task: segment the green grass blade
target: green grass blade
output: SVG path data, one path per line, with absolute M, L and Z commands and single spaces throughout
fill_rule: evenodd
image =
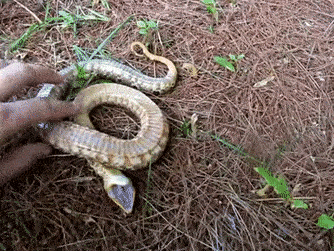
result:
M 75 19 L 73 15 L 65 11 L 61 10 L 58 14 L 62 17 L 65 24 L 64 23 L 65 28 L 67 26 L 71 26 L 74 22 L 75 24 Z
M 235 72 L 235 68 L 232 63 L 228 61 L 228 59 L 224 57 L 223 59 L 223 57 L 215 56 L 214 59 L 217 63 L 229 70 L 233 72 Z
M 103 48 L 104 47 L 115 37 L 119 30 L 121 30 L 133 17 L 133 15 L 131 15 L 123 22 L 119 25 L 118 26 L 108 37 L 104 40 L 92 54 L 88 60 L 88 61 L 94 58 L 98 52 L 100 52 Z
M 75 45 L 73 45 L 73 49 L 75 53 L 75 54 L 79 61 L 84 61 L 88 60 L 89 56 L 88 55 L 82 48 Z
M 85 20 L 89 20 L 102 21 L 106 22 L 110 21 L 110 18 L 101 14 L 102 13 L 99 13 L 93 10 L 87 9 L 93 14 L 91 15 L 87 15 L 83 17 Z
M 34 33 L 39 30 L 40 26 L 39 24 L 32 24 L 28 29 L 20 38 L 13 42 L 10 46 L 10 51 L 13 52 L 19 49 L 24 47 L 27 41 L 33 34 Z

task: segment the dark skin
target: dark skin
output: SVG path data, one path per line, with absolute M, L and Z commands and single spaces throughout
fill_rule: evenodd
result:
M 38 124 L 39 122 L 54 121 L 78 114 L 81 111 L 79 105 L 69 102 L 55 100 L 51 100 L 35 98 L 27 100 L 8 103 L 1 103 L 24 87 L 35 86 L 39 84 L 46 83 L 59 84 L 64 82 L 64 78 L 52 70 L 41 66 L 29 64 L 14 63 L 2 69 L 0 61 L 0 142 L 10 137 L 16 132 L 21 129 Z M 32 166 L 37 159 L 43 158 L 50 154 L 52 150 L 51 146 L 41 143 L 31 143 L 18 148 L 7 155 L 0 161 L 0 186 L 13 178 L 26 171 Z

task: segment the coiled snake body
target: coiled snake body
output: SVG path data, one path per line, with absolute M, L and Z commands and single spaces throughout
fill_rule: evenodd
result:
M 132 212 L 135 192 L 130 180 L 119 171 L 128 169 L 133 170 L 144 167 L 158 159 L 165 148 L 168 140 L 169 128 L 165 117 L 157 105 L 145 95 L 139 91 L 124 85 L 104 83 L 91 86 L 79 92 L 74 101 L 84 105 L 83 113 L 74 118 L 74 122 L 64 121 L 52 124 L 49 128 L 41 131 L 42 137 L 53 146 L 64 151 L 86 158 L 93 169 L 103 178 L 105 189 L 110 197 L 127 213 Z M 149 53 L 145 46 L 138 42 L 131 44 L 131 48 L 134 52 L 134 46 L 140 46 L 144 53 L 149 59 L 159 61 L 167 65 L 169 73 L 163 78 L 152 78 L 116 61 L 104 60 L 95 60 L 79 63 L 86 73 L 92 73 L 104 78 L 115 79 L 125 84 L 148 91 L 162 93 L 167 91 L 175 85 L 177 72 L 173 63 L 168 59 Z M 124 140 L 116 138 L 95 130 L 87 114 L 97 105 L 107 103 L 122 106 L 127 108 L 140 118 L 141 128 L 136 137 L 130 140 Z M 77 75 L 76 66 L 71 66 L 61 71 L 60 74 L 73 77 Z

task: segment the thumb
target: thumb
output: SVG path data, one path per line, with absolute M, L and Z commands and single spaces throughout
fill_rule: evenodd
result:
M 52 150 L 51 146 L 46 145 L 42 143 L 36 143 L 32 144 L 28 144 L 18 148 L 13 151 L 9 154 L 4 157 L 0 162 L 0 186 L 4 184 L 13 178 L 28 170 L 37 159 L 40 159 L 50 154 Z
M 40 122 L 44 122 L 57 120 L 65 118 L 79 113 L 81 108 L 79 104 L 71 102 L 60 101 L 58 100 L 33 98 L 28 100 L 14 102 L 12 103 L 4 103 L 0 104 L 0 139 L 5 138 L 14 133 L 20 129 L 25 128 L 31 125 L 35 125 Z
M 7 99 L 11 95 L 15 93 L 22 88 L 26 86 L 35 86 L 42 83 L 48 83 L 59 84 L 64 81 L 64 77 L 60 75 L 54 71 L 48 68 L 37 65 L 20 63 L 14 63 L 0 70 L 0 100 L 3 101 Z

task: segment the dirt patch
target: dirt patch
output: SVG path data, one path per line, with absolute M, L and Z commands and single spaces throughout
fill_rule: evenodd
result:
M 25 2 L 26 10 L 13 1 L 1 1 L 0 6 L 0 55 L 42 64 L 58 70 L 76 61 L 72 46 L 76 45 L 91 52 L 122 22 L 131 15 L 135 16 L 104 49 L 107 54 L 152 76 L 162 76 L 166 71 L 163 65 L 134 56 L 128 46 L 134 41 L 145 42 L 152 53 L 169 58 L 177 67 L 179 75 L 176 86 L 172 92 L 162 96 L 148 94 L 166 114 L 171 127 L 170 142 L 162 157 L 148 169 L 127 173 L 137 188 L 137 195 L 134 213 L 125 218 L 117 206 L 110 201 L 104 192 L 102 180 L 95 175 L 85 160 L 58 152 L 36 164 L 32 171 L 4 185 L 0 199 L 0 247 L 4 250 L 245 250 L 332 250 L 332 231 L 325 231 L 316 225 L 318 217 L 322 214 L 332 215 L 334 194 L 333 125 L 333 71 L 334 45 L 333 4 L 329 1 L 242 1 L 217 1 L 218 21 L 200 1 L 125 1 L 109 1 L 109 9 L 99 1 L 93 7 L 91 1 L 51 1 L 47 12 L 47 1 Z M 104 22 L 77 22 L 76 31 L 70 26 L 65 28 L 58 24 L 51 24 L 32 34 L 24 46 L 13 54 L 5 55 L 4 51 L 36 21 L 33 13 L 42 21 L 46 16 L 55 17 L 62 10 L 82 15 L 89 14 L 93 10 L 111 18 Z M 272 172 L 285 178 L 294 197 L 303 199 L 309 205 L 309 209 L 291 209 L 273 190 L 269 190 L 267 197 L 260 197 L 254 192 L 264 186 L 263 180 L 253 168 L 259 164 L 237 153 L 240 148 L 266 164 Z M 231 72 L 214 61 L 214 56 L 228 56 L 229 54 L 246 56 L 237 63 L 237 72 Z M 140 35 L 136 22 L 140 20 L 155 20 L 159 26 L 147 36 Z M 191 134 L 190 121 L 194 113 L 198 116 L 196 137 Z M 234 149 L 211 139 L 210 133 L 239 148 Z M 257 88 L 253 85 L 269 77 L 274 77 L 266 86 Z M 197 73 L 183 68 L 184 63 L 193 65 Z

